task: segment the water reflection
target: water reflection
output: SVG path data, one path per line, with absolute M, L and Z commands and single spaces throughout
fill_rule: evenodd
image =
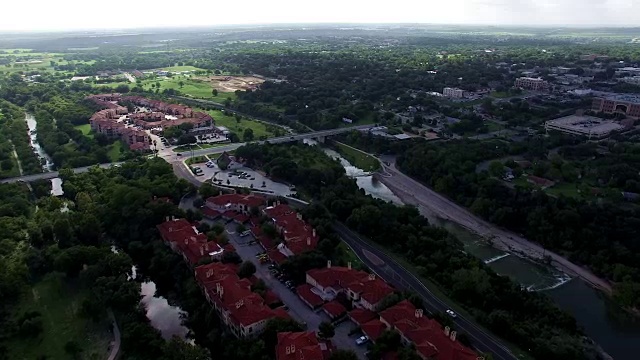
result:
M 29 113 L 25 113 L 25 120 L 27 123 L 29 130 L 30 145 L 35 151 L 44 163 L 43 170 L 47 171 L 51 171 L 53 166 L 53 162 L 50 156 L 45 152 L 37 141 L 37 123 L 35 117 Z
M 54 196 L 62 196 L 64 193 L 62 186 L 63 180 L 60 178 L 55 178 L 51 179 L 51 187 L 52 187 L 51 191 L 51 195 Z
M 177 336 L 184 340 L 187 336 L 189 329 L 182 324 L 182 317 L 186 316 L 186 312 L 182 311 L 179 307 L 171 306 L 165 298 L 155 296 L 156 292 L 156 283 L 149 281 L 141 283 L 141 295 L 143 295 L 141 302 L 145 305 L 147 318 L 149 319 L 153 327 L 159 330 L 163 338 L 168 340 L 175 336 Z

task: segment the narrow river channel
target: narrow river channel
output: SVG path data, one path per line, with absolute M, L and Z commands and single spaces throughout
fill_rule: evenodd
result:
M 30 144 L 34 151 L 38 156 L 43 164 L 43 171 L 47 172 L 53 170 L 54 164 L 52 158 L 46 153 L 37 140 L 37 122 L 34 116 L 29 113 L 25 113 L 25 120 L 27 124 L 29 130 L 29 134 Z M 62 184 L 62 179 L 58 178 L 51 179 L 51 195 L 55 196 L 59 196 L 63 195 Z
M 595 290 L 579 279 L 574 279 L 552 267 L 535 263 L 492 247 L 477 235 L 454 223 L 437 218 L 428 218 L 431 223 L 445 228 L 456 236 L 463 242 L 466 252 L 482 260 L 497 273 L 509 277 L 530 291 L 541 291 L 550 297 L 559 307 L 572 314 L 587 335 L 595 341 L 615 360 L 638 360 L 640 351 L 640 319 L 633 317 L 616 305 L 606 296 Z M 349 177 L 355 178 L 359 187 L 374 197 L 401 205 L 401 200 L 386 186 L 373 178 L 370 174 L 354 166 L 333 150 L 323 147 L 324 152 L 341 163 Z M 309 145 L 316 145 L 314 141 Z

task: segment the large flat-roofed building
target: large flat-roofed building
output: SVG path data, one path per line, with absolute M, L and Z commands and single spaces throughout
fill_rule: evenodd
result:
M 515 80 L 515 87 L 532 90 L 541 91 L 549 89 L 549 83 L 541 78 L 521 77 Z
M 613 94 L 611 95 L 603 96 L 594 98 L 592 104 L 592 110 L 596 112 L 601 112 L 609 114 L 618 113 L 634 118 L 640 118 L 640 95 L 626 94 Z
M 447 97 L 456 98 L 462 98 L 466 95 L 465 94 L 464 90 L 456 88 L 453 88 L 447 87 L 443 89 L 443 95 Z
M 609 136 L 611 132 L 624 129 L 624 126 L 615 121 L 603 119 L 591 116 L 570 115 L 568 116 L 552 120 L 545 122 L 545 130 L 554 130 L 581 136 L 585 136 L 591 139 L 600 139 Z

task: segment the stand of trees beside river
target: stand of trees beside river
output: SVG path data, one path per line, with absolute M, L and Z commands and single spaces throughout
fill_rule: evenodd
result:
M 262 166 L 271 176 L 292 182 L 304 192 L 312 193 L 318 202 L 311 207 L 316 215 L 327 214 L 334 219 L 342 221 L 355 230 L 395 253 L 399 254 L 417 268 L 420 275 L 428 278 L 435 283 L 453 299 L 462 305 L 482 324 L 503 338 L 509 340 L 523 349 L 530 349 L 530 353 L 537 359 L 596 359 L 597 355 L 591 344 L 585 341 L 573 318 L 556 307 L 545 295 L 526 291 L 506 277 L 501 277 L 479 260 L 462 252 L 462 243 L 444 229 L 431 226 L 414 207 L 401 207 L 367 196 L 359 189 L 354 181 L 332 166 L 319 167 L 318 163 L 301 166 L 311 151 L 318 158 L 326 157 L 320 149 L 299 145 L 248 145 L 238 149 L 235 155 L 244 157 L 254 164 Z M 274 164 L 292 163 L 293 172 L 280 172 Z M 301 175 L 311 165 L 321 178 Z
M 19 176 L 19 171 L 18 164 L 13 154 L 14 147 L 24 174 L 32 174 L 42 172 L 42 166 L 38 157 L 33 151 L 30 145 L 29 136 L 29 130 L 25 118 L 24 110 L 14 104 L 4 100 L 0 99 L 0 178 L 5 177 Z
M 621 191 L 637 191 L 640 178 L 640 145 L 628 143 L 613 143 L 599 149 L 594 145 L 563 145 L 557 151 L 563 158 L 545 162 L 549 150 L 563 144 L 552 139 L 532 139 L 524 144 L 510 144 L 499 141 L 480 142 L 472 141 L 452 141 L 445 144 L 419 144 L 400 154 L 397 162 L 403 171 L 491 222 L 505 227 L 566 256 L 572 261 L 587 266 L 600 275 L 614 282 L 615 299 L 624 306 L 635 307 L 640 306 L 640 243 L 638 239 L 640 224 L 640 206 L 632 201 L 624 201 Z M 476 171 L 476 166 L 483 160 L 500 158 L 510 154 L 517 154 L 533 162 L 533 171 L 564 181 L 572 179 L 583 184 L 575 186 L 581 196 L 553 196 L 536 188 L 521 185 L 509 186 L 488 171 Z M 602 189 L 602 196 L 589 196 L 594 185 Z M 607 191 L 613 195 L 606 197 Z

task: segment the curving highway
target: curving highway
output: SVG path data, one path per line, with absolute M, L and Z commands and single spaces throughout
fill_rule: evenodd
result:
M 424 302 L 425 309 L 433 313 L 444 313 L 450 307 L 435 295 L 413 274 L 389 256 L 366 239 L 354 232 L 344 225 L 336 222 L 332 227 L 346 243 L 365 264 L 377 275 L 400 290 L 410 290 L 420 295 Z M 478 351 L 491 353 L 494 359 L 505 360 L 514 360 L 519 358 L 503 345 L 500 341 L 471 321 L 458 314 L 454 321 L 456 328 L 467 334 Z

